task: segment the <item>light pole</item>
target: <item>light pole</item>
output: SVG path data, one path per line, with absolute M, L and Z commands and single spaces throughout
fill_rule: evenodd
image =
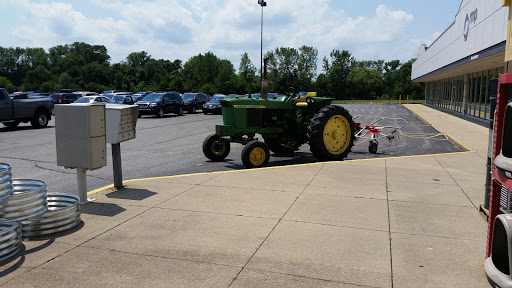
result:
M 262 69 L 263 61 L 262 54 L 262 50 L 263 32 L 263 7 L 266 7 L 267 3 L 263 0 L 258 0 L 258 4 L 262 7 L 261 14 L 261 37 L 260 46 L 261 44 L 260 51 L 260 78 L 262 79 L 263 70 Z

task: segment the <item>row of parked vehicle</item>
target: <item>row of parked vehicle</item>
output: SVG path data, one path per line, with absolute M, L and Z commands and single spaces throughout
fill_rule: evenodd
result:
M 34 91 L 24 92 L 17 92 L 7 95 L 5 88 L 1 91 L 4 96 L 0 95 L 0 102 L 5 102 L 4 109 L 0 109 L 0 120 L 5 126 L 13 128 L 17 126 L 21 122 L 30 122 L 34 127 L 39 128 L 46 127 L 51 117 L 54 104 L 88 103 L 115 104 L 134 104 L 139 106 L 139 117 L 146 115 L 154 115 L 158 117 L 164 117 L 165 114 L 174 113 L 181 116 L 186 111 L 189 113 L 196 113 L 199 109 L 205 114 L 211 113 L 216 114 L 221 114 L 221 109 L 220 100 L 227 98 L 233 98 L 250 97 L 247 94 L 243 95 L 231 94 L 227 95 L 221 94 L 215 94 L 212 96 L 202 93 L 188 93 L 180 94 L 174 91 L 166 92 L 158 92 L 146 91 L 133 94 L 129 92 L 118 90 L 106 90 L 99 94 L 94 92 L 83 91 L 79 91 L 72 89 L 63 89 L 56 93 L 51 94 L 43 92 Z M 273 99 L 279 97 L 277 93 L 269 93 L 269 99 Z M 252 94 L 251 98 L 260 98 L 260 94 Z M 21 108 L 23 105 L 31 108 Z M 14 111 L 24 111 L 24 113 Z

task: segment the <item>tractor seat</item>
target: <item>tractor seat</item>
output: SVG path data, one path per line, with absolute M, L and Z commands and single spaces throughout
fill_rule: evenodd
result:
M 297 102 L 295 106 L 303 107 L 307 107 L 308 105 L 306 101 L 306 98 L 311 97 L 317 97 L 317 92 L 308 92 L 306 97 L 302 96 L 302 97 L 297 98 Z

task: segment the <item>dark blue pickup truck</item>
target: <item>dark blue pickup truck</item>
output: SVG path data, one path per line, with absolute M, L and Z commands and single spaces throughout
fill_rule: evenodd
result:
M 53 99 L 47 96 L 38 96 L 30 97 L 25 94 L 9 96 L 7 92 L 4 88 L 0 88 L 0 121 L 5 127 L 14 128 L 18 126 L 21 121 L 25 123 L 30 122 L 34 128 L 42 128 L 46 127 L 51 119 L 53 108 Z

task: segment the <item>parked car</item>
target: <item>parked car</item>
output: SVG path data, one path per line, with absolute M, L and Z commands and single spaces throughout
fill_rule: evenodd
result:
M 46 127 L 51 119 L 51 115 L 53 110 L 53 100 L 49 97 L 36 97 L 30 98 L 25 94 L 14 95 L 10 96 L 4 88 L 0 88 L 0 122 L 3 122 L 4 126 L 11 128 L 15 128 L 22 122 L 26 123 L 30 121 L 31 125 L 35 128 L 42 128 Z
M 268 93 L 268 99 L 274 99 L 278 98 L 279 95 L 276 93 Z
M 105 94 L 111 94 L 121 92 L 125 92 L 122 90 L 106 90 L 102 91 L 99 95 L 101 96 L 105 96 Z
M 208 100 L 207 96 L 205 94 L 201 93 L 186 93 L 182 95 L 182 98 L 184 102 L 184 109 L 188 111 L 188 113 L 195 113 L 197 109 L 202 109 L 204 105 Z
M 74 93 L 74 92 L 79 90 L 76 89 L 61 89 L 60 88 L 59 93 Z
M 75 94 L 80 95 L 80 97 L 87 96 L 94 96 L 99 95 L 95 92 L 81 91 L 72 92 Z
M 221 107 L 220 100 L 227 98 L 229 98 L 227 96 L 223 95 L 214 95 L 210 101 L 205 104 L 204 105 L 202 109 L 205 115 L 209 113 L 217 114 L 221 114 Z
M 27 95 L 28 98 L 36 98 L 40 97 L 38 98 L 45 97 L 50 97 L 50 94 L 45 92 L 34 92 Z
M 53 100 L 53 103 L 56 104 L 69 104 L 74 102 L 80 98 L 81 96 L 82 95 L 71 93 L 55 93 L 50 95 Z
M 155 115 L 160 118 L 164 117 L 168 113 L 175 113 L 180 116 L 183 115 L 184 106 L 184 102 L 179 93 L 173 91 L 171 92 L 153 93 L 148 95 L 142 100 L 136 103 L 139 107 L 139 118 L 143 115 Z
M 280 96 L 276 93 L 268 93 L 267 99 L 275 99 L 279 97 Z M 251 93 L 251 98 L 256 99 L 262 98 L 261 97 L 260 93 L 253 93 L 252 95 Z M 243 97 L 248 98 L 248 94 L 244 94 L 246 95 L 243 95 Z
M 76 101 L 73 103 L 90 103 L 105 104 L 109 102 L 109 100 L 107 97 L 101 96 L 85 96 L 80 98 Z
M 251 93 L 251 98 L 256 99 L 260 98 L 260 94 L 258 93 Z M 242 97 L 247 98 L 249 97 L 249 94 L 246 94 Z
M 147 95 L 153 93 L 152 91 L 146 91 L 144 92 L 138 92 L 132 95 L 133 100 L 136 102 L 141 100 Z
M 110 99 L 114 97 L 114 96 L 118 96 L 118 95 L 122 96 L 126 96 L 127 95 L 131 96 L 132 94 L 131 92 L 127 92 L 123 91 L 121 92 L 116 92 L 103 94 L 102 96 L 104 96 Z
M 124 95 L 118 94 L 111 98 L 110 97 L 109 103 L 114 104 L 124 104 L 131 105 L 135 103 L 136 102 L 132 99 L 131 95 Z

